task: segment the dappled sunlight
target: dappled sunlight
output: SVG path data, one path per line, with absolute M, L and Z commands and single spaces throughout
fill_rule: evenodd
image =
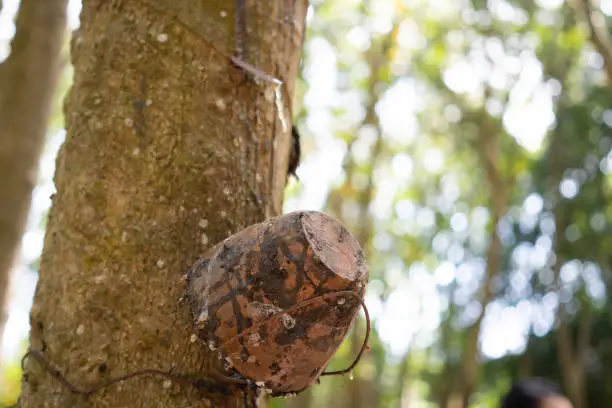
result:
M 532 312 L 532 306 L 530 302 L 526 301 L 521 301 L 515 306 L 508 306 L 500 301 L 495 301 L 489 305 L 483 327 L 482 348 L 483 353 L 492 358 L 499 358 L 508 353 L 518 354 L 524 352 L 526 345 L 526 340 L 530 327 L 530 323 Z

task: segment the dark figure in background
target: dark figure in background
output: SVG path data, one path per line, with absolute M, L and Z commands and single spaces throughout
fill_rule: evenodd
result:
M 561 392 L 555 383 L 549 380 L 541 378 L 532 378 L 520 381 L 514 384 L 508 393 L 504 398 L 502 402 L 501 408 L 574 408 L 571 403 Z

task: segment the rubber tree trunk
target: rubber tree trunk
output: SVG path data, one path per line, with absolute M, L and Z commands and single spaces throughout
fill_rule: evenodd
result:
M 22 0 L 16 20 L 16 33 L 11 45 L 11 54 L 0 66 L 0 340 L 2 335 L 5 318 L 4 311 L 13 262 L 20 246 L 21 237 L 25 228 L 30 205 L 31 193 L 36 183 L 39 159 L 43 146 L 60 64 L 60 52 L 66 28 L 66 12 L 67 0 L 48 0 L 41 2 L 34 0 Z
M 185 289 L 184 274 L 207 248 L 248 225 L 279 212 L 286 175 L 291 126 L 288 106 L 276 102 L 275 85 L 261 76 L 255 79 L 229 57 L 236 57 L 285 82 L 283 94 L 291 94 L 298 67 L 307 3 L 300 1 L 239 2 L 180 0 L 102 1 L 84 0 L 80 28 L 72 40 L 72 56 L 75 69 L 74 83 L 65 105 L 67 136 L 57 159 L 56 184 L 41 263 L 40 276 L 31 316 L 31 348 L 37 350 L 72 383 L 84 389 L 139 369 L 152 368 L 205 378 L 220 367 L 216 357 L 196 341 L 188 307 L 180 301 Z M 154 377 L 137 377 L 86 397 L 71 393 L 31 358 L 26 362 L 21 405 L 27 407 L 245 407 L 250 402 L 240 390 L 224 396 L 227 386 L 198 388 Z

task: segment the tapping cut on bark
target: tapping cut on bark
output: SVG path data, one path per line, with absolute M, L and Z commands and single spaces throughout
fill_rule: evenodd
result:
M 284 395 L 302 391 L 318 379 L 345 337 L 361 305 L 368 280 L 368 272 L 364 254 L 355 237 L 333 218 L 318 212 L 300 211 L 278 217 L 250 226 L 213 247 L 196 264 L 188 274 L 188 299 L 193 313 L 198 337 L 213 350 L 218 350 L 228 367 L 274 395 Z

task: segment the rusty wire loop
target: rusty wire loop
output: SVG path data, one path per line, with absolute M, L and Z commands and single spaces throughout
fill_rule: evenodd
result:
M 355 291 L 338 291 L 334 292 L 331 292 L 305 300 L 286 310 L 278 312 L 266 319 L 252 326 L 226 341 L 220 346 L 224 350 L 224 346 L 231 342 L 241 338 L 248 333 L 268 323 L 273 319 L 277 318 L 283 315 L 289 314 L 318 301 L 325 298 L 347 295 L 352 296 L 357 299 L 364 311 L 366 319 L 366 334 L 360 350 L 353 362 L 348 368 L 341 370 L 329 372 L 323 372 L 320 376 L 337 375 L 342 375 L 348 373 L 353 370 L 360 360 L 368 346 L 371 324 L 368 309 L 363 300 Z
M 334 371 L 328 372 L 323 372 L 320 376 L 337 375 L 342 375 L 351 372 L 357 365 L 361 359 L 364 353 L 368 348 L 368 344 L 370 333 L 371 327 L 371 323 L 368 310 L 366 305 L 362 298 L 358 296 L 355 292 L 349 291 L 344 291 L 353 296 L 358 300 L 364 312 L 366 320 L 366 332 L 364 340 L 360 350 L 351 365 L 345 369 L 341 370 Z
M 80 388 L 72 383 L 57 369 L 50 364 L 40 351 L 36 350 L 28 350 L 22 359 L 21 366 L 24 373 L 26 374 L 25 363 L 28 358 L 32 358 L 67 389 L 72 393 L 85 396 L 89 396 L 102 390 L 118 383 L 126 381 L 136 377 L 148 375 L 151 376 L 158 376 L 166 378 L 176 382 L 200 388 L 219 389 L 220 383 L 208 378 L 204 378 L 183 374 L 177 374 L 156 369 L 141 369 L 125 375 L 113 378 L 104 383 L 94 387 L 87 389 Z M 245 380 L 220 375 L 216 375 L 216 379 L 221 381 L 238 385 L 246 385 Z M 222 391 L 227 392 L 224 388 Z

